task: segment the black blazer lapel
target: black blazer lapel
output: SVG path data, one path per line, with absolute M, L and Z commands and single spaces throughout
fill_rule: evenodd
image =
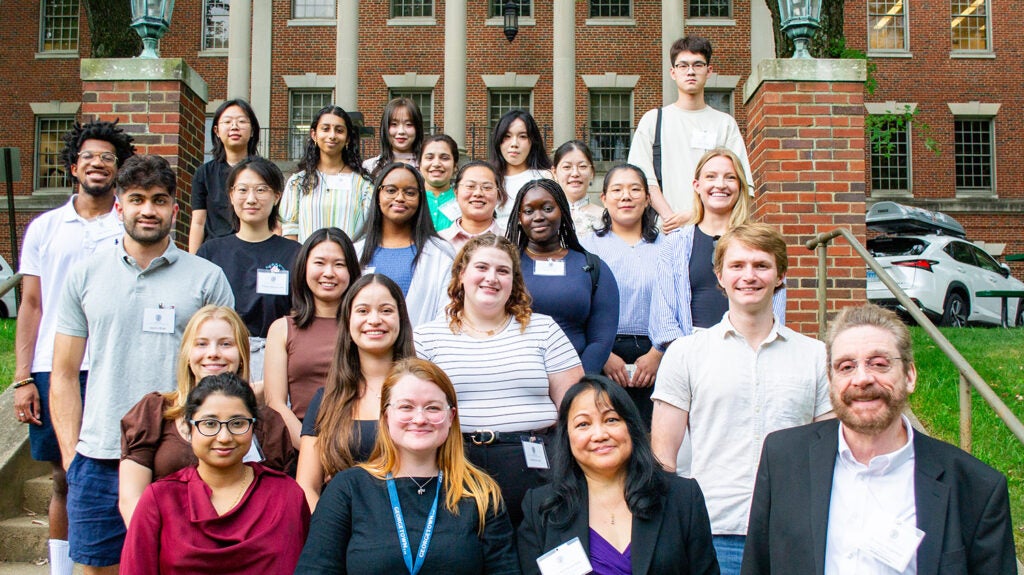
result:
M 809 469 L 811 532 L 815 565 L 814 572 L 818 574 L 824 573 L 828 520 L 832 484 L 838 446 L 838 424 L 823 426 L 818 432 L 818 437 L 809 445 Z
M 949 499 L 949 486 L 940 481 L 945 469 L 934 456 L 926 441 L 918 441 L 919 435 L 915 434 L 914 438 L 915 460 L 914 483 L 917 527 L 926 533 L 917 551 L 917 571 L 919 575 L 936 575 L 938 571 L 945 536 Z
M 633 575 L 641 575 L 649 572 L 665 513 L 656 513 L 650 520 L 642 520 L 634 516 L 632 521 L 631 542 L 631 566 Z

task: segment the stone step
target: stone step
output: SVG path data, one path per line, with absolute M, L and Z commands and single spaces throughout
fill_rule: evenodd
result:
M 29 480 L 24 483 L 23 500 L 23 508 L 34 512 L 43 517 L 47 516 L 53 483 L 50 475 L 45 475 Z
M 28 515 L 5 520 L 0 523 L 0 561 L 9 562 L 31 562 L 48 557 L 48 542 L 49 530 L 46 515 L 26 516 Z

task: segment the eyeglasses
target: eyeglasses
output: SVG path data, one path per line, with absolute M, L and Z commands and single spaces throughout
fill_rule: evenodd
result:
M 472 181 L 464 182 L 459 184 L 459 188 L 471 193 L 473 193 L 479 190 L 485 193 L 490 193 L 496 191 L 497 187 L 493 184 L 485 183 L 480 184 Z
M 863 361 L 855 360 L 845 360 L 833 365 L 832 369 L 835 374 L 846 377 L 856 374 L 859 365 L 863 364 L 866 371 L 876 374 L 885 374 L 891 371 L 893 367 L 893 361 L 903 359 L 899 357 L 878 355 L 870 357 Z
M 396 197 L 400 192 L 405 199 L 412 199 L 418 197 L 420 192 L 418 188 L 412 187 L 398 188 L 397 186 L 388 186 L 383 186 L 380 190 L 382 195 L 391 198 Z
M 412 422 L 415 418 L 417 413 L 422 414 L 424 419 L 429 423 L 435 425 L 443 423 L 447 418 L 450 411 L 450 407 L 437 404 L 432 404 L 424 406 L 418 406 L 408 403 L 400 403 L 396 404 L 387 404 L 393 410 L 395 421 L 403 424 Z
M 116 154 L 108 152 L 97 153 L 86 151 L 78 153 L 78 158 L 87 162 L 90 162 L 98 157 L 103 163 L 110 164 L 114 164 L 117 159 Z
M 243 197 L 249 196 L 250 192 L 255 193 L 256 197 L 263 198 L 275 193 L 272 187 L 265 185 L 259 185 L 250 187 L 245 185 L 237 185 L 231 188 L 233 192 Z
M 638 198 L 644 196 L 644 190 L 638 187 L 636 188 L 612 188 L 607 191 L 607 195 L 611 197 L 618 198 L 626 196 L 633 198 Z
M 223 118 L 217 123 L 221 126 L 229 127 L 232 125 L 242 128 L 249 127 L 252 123 L 246 118 Z
M 201 435 L 209 437 L 213 437 L 219 434 L 222 427 L 226 426 L 229 432 L 233 435 L 243 435 L 249 432 L 255 422 L 255 418 L 247 418 L 237 417 L 224 421 L 213 419 L 189 420 L 189 423 L 194 426 Z
M 691 69 L 697 72 L 701 72 L 707 68 L 708 66 L 707 62 L 700 61 L 690 62 L 681 61 L 674 64 L 673 68 L 683 71 L 684 70 Z

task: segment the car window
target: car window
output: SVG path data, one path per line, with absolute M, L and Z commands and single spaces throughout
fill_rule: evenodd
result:
M 923 253 L 929 244 L 924 239 L 908 237 L 881 237 L 868 240 L 867 244 L 869 250 L 874 257 L 900 256 L 919 255 Z
M 1001 275 L 1003 270 L 999 264 L 986 252 L 976 246 L 970 246 L 978 263 L 979 267 Z
M 944 249 L 944 251 L 957 261 L 968 265 L 977 266 L 973 252 L 970 245 L 963 242 L 953 241 L 948 244 Z

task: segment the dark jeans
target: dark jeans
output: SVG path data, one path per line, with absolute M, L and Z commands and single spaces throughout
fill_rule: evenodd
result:
M 618 335 L 615 339 L 612 351 L 628 364 L 634 364 L 639 357 L 649 352 L 652 346 L 651 340 L 647 336 L 631 335 Z M 625 388 L 637 407 L 648 431 L 650 432 L 653 408 L 651 397 L 654 389 L 653 385 L 645 388 Z
M 487 472 L 499 485 L 513 528 L 517 528 L 524 518 L 522 502 L 528 490 L 549 483 L 549 470 L 529 468 L 526 463 L 523 447 L 520 443 L 505 443 L 486 445 L 476 445 L 469 441 L 465 441 L 466 456 L 470 462 Z M 551 451 L 550 437 L 544 437 L 544 444 L 550 465 Z

